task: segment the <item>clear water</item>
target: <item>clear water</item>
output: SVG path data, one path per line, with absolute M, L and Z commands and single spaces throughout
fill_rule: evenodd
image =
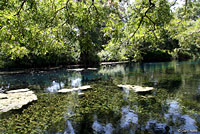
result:
M 170 133 L 174 134 L 178 134 L 182 132 L 189 133 L 200 133 L 200 65 L 199 61 L 192 61 L 180 62 L 175 61 L 171 62 L 149 63 L 140 63 L 122 64 L 102 66 L 96 70 L 83 70 L 79 72 L 65 69 L 53 71 L 33 73 L 33 74 L 0 75 L 0 91 L 3 92 L 7 90 L 22 88 L 30 88 L 38 94 L 46 93 L 55 94 L 59 89 L 78 87 L 85 85 L 96 85 L 100 89 L 96 92 L 92 92 L 90 97 L 90 91 L 86 91 L 87 96 L 80 97 L 75 93 L 67 94 L 73 98 L 67 104 L 68 109 L 63 116 L 64 120 L 63 120 L 57 124 L 62 124 L 62 129 L 57 129 L 55 124 L 45 124 L 49 126 L 44 130 L 40 130 L 40 133 L 73 134 L 83 133 L 106 134 L 126 134 L 147 133 L 166 134 Z M 153 92 L 146 94 L 137 94 L 125 89 L 121 90 L 114 86 L 120 84 L 127 84 L 147 86 L 152 86 L 156 88 Z M 91 98 L 95 96 L 100 102 Z M 24 115 L 21 113 L 17 113 L 20 117 Z M 102 89 L 102 94 L 97 92 Z M 123 95 L 119 98 L 118 94 L 122 94 Z M 89 102 L 87 101 L 94 101 L 94 104 Z M 36 103 L 30 105 L 37 105 L 37 101 Z M 87 105 L 80 102 L 88 103 Z M 80 115 L 76 116 L 78 112 Z M 110 82 L 112 86 L 109 86 Z M 15 112 L 10 114 L 16 114 Z M 97 103 L 101 105 L 96 105 Z M 97 109 L 96 111 L 92 109 Z M 6 132 L 7 130 L 2 131 Z

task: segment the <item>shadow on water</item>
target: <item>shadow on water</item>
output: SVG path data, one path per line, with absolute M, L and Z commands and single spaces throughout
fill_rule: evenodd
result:
M 103 66 L 97 70 L 93 71 L 70 72 L 66 70 L 59 70 L 50 72 L 31 74 L 12 75 L 0 76 L 2 91 L 13 89 L 16 87 L 28 87 L 35 91 L 38 97 L 37 101 L 26 106 L 22 109 L 8 112 L 4 114 L 0 114 L 0 133 L 35 133 L 68 134 L 127 134 L 179 134 L 179 132 L 192 133 L 199 132 L 200 126 L 200 106 L 199 102 L 200 88 L 200 68 L 198 62 L 188 61 L 190 62 L 174 62 L 158 63 L 126 64 L 107 66 Z M 118 88 L 117 84 L 125 84 L 149 86 L 156 87 L 152 93 L 144 94 L 137 94 L 130 90 Z M 92 90 L 84 91 L 84 96 L 79 96 L 77 92 L 62 94 L 56 92 L 63 88 L 69 88 L 78 87 L 88 84 L 92 86 Z

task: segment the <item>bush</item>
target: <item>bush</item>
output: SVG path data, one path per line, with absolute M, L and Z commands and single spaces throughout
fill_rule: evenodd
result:
M 176 48 L 178 49 L 174 49 L 173 53 L 172 51 L 171 54 L 174 59 L 181 60 L 187 60 L 192 58 L 192 54 L 187 51 L 188 50 L 182 50 L 184 49 Z

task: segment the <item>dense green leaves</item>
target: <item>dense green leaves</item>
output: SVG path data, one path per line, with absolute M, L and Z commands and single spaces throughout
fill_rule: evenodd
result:
M 29 63 L 29 66 L 44 66 L 76 63 L 80 62 L 87 65 L 92 65 L 98 62 L 98 55 L 102 61 L 131 60 L 137 61 L 140 60 L 145 60 L 143 55 L 149 52 L 157 51 L 157 49 L 166 50 L 166 52 L 176 58 L 179 52 L 186 52 L 192 55 L 198 55 L 199 51 L 199 14 L 199 7 L 200 2 L 197 0 L 191 1 L 186 5 L 179 6 L 176 10 L 172 10 L 171 3 L 166 0 L 136 0 L 131 3 L 125 0 L 121 1 L 98 0 L 94 1 L 52 0 L 14 0 L 10 1 L 4 0 L 0 2 L 0 43 L 1 47 L 0 54 L 1 59 L 13 61 L 25 61 Z

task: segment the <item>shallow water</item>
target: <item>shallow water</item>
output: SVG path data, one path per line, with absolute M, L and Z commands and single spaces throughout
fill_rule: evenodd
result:
M 174 61 L 173 62 L 120 64 L 103 66 L 96 70 L 83 70 L 79 72 L 63 69 L 54 71 L 25 74 L 5 75 L 0 75 L 0 91 L 3 92 L 7 90 L 22 88 L 29 88 L 36 92 L 39 97 L 38 101 L 31 104 L 25 107 L 21 110 L 17 110 L 2 114 L 0 122 L 0 132 L 5 133 L 34 133 L 79 134 L 85 134 L 89 133 L 100 134 L 134 134 L 147 133 L 166 134 L 170 133 L 178 134 L 182 132 L 191 133 L 200 133 L 200 65 L 199 61 L 178 62 Z M 127 84 L 147 86 L 152 86 L 156 88 L 153 92 L 146 94 L 137 94 L 126 89 L 121 89 L 115 86 L 119 84 Z M 62 94 L 57 94 L 58 90 L 65 88 L 79 87 L 84 85 L 90 85 L 94 88 L 85 92 L 85 96 L 80 96 L 76 93 Z

